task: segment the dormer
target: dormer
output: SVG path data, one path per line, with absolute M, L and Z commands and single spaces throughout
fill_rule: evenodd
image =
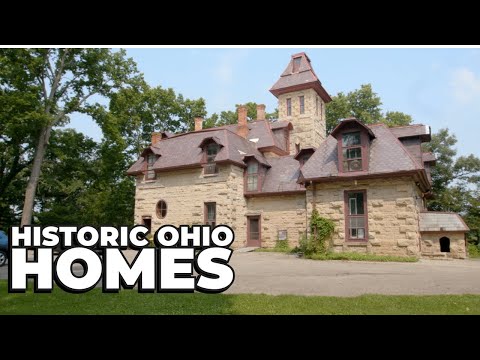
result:
M 370 143 L 375 136 L 369 128 L 355 118 L 349 118 L 344 120 L 332 131 L 331 136 L 337 139 L 338 149 L 338 155 L 339 173 L 350 173 L 364 172 L 368 171 L 368 166 Z
M 316 150 L 314 147 L 306 147 L 308 148 L 304 148 L 298 151 L 294 158 L 295 160 L 299 161 L 300 165 L 300 169 L 306 163 Z
M 264 181 L 265 177 L 267 171 L 270 166 L 265 160 L 256 155 L 246 155 L 243 159 L 246 166 L 244 174 L 244 193 L 253 193 L 260 192 Z
M 217 155 L 220 151 L 223 146 L 220 141 L 217 137 L 209 137 L 204 139 L 203 139 L 199 146 L 202 150 L 202 157 L 201 162 L 203 166 L 204 170 L 204 175 L 212 175 L 218 173 L 218 169 L 217 165 L 215 161 Z
M 156 174 L 154 169 L 154 165 L 157 160 L 158 160 L 159 156 L 159 155 L 155 153 L 151 147 L 147 147 L 142 153 L 141 156 L 144 159 L 141 168 L 144 175 L 144 179 L 147 180 L 155 180 L 156 178 Z

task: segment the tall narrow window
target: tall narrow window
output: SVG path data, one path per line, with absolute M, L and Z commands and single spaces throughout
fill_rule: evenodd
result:
M 286 102 L 287 106 L 287 116 L 291 116 L 292 114 L 291 99 L 292 98 L 287 98 Z
M 153 166 L 157 158 L 157 156 L 153 154 L 149 154 L 148 156 L 147 154 L 147 174 L 146 178 L 150 180 L 156 178 L 156 175 L 153 169 Z
M 319 104 L 318 97 L 316 97 L 316 114 L 318 117 L 319 113 Z
M 304 96 L 300 96 L 299 99 L 300 110 L 300 114 L 304 114 L 305 113 L 305 109 Z
M 294 57 L 293 64 L 293 71 L 291 71 L 295 73 L 298 72 L 300 67 L 301 61 L 301 57 L 296 57 L 295 59 Z
M 366 240 L 367 226 L 366 191 L 355 191 L 353 192 L 346 192 L 346 208 L 347 206 L 346 223 L 349 240 Z
M 215 202 L 211 202 L 209 203 L 205 203 L 205 209 L 204 207 L 205 215 L 205 224 L 215 228 L 216 224 L 216 204 Z
M 204 167 L 204 174 L 213 174 L 217 173 L 217 167 L 215 162 L 215 158 L 219 150 L 219 147 L 217 143 L 213 142 L 207 145 L 206 150 L 206 160 L 207 164 Z
M 343 167 L 343 171 L 346 172 L 362 171 L 362 155 L 361 136 L 360 132 L 352 132 L 343 134 L 342 139 L 342 145 Z
M 258 191 L 258 163 L 256 162 L 251 162 L 248 164 L 247 171 L 247 191 Z

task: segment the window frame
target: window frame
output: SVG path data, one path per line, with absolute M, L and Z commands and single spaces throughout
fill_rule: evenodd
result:
M 302 95 L 300 96 L 299 97 L 299 106 L 300 114 L 305 114 L 305 97 L 306 96 Z
M 153 169 L 153 167 L 155 163 L 158 159 L 158 156 L 153 153 L 149 153 L 146 157 L 146 171 L 145 176 L 146 180 L 155 180 L 157 175 Z M 150 164 L 150 159 L 153 159 L 153 162 L 151 163 Z
M 204 205 L 204 221 L 205 225 L 208 225 L 212 227 L 215 227 L 217 222 L 216 223 L 217 205 L 216 207 L 217 203 L 215 202 L 205 202 Z M 212 222 L 209 218 L 208 207 L 210 206 L 213 205 L 214 211 L 214 217 Z M 213 226 L 212 224 L 213 222 Z
M 301 65 L 301 56 L 300 56 L 293 58 L 292 73 L 298 73 Z
M 218 154 L 220 150 L 220 145 L 216 142 L 212 140 L 210 141 L 204 145 L 204 149 L 203 150 L 204 154 L 203 163 L 204 175 L 213 175 L 218 174 L 219 171 L 215 159 Z M 209 155 L 209 149 L 213 148 L 211 146 L 215 146 L 216 150 L 215 154 L 213 155 Z M 210 169 L 213 165 L 215 171 L 206 171 L 208 167 Z
M 337 138 L 338 146 L 338 153 L 339 159 L 338 169 L 339 173 L 350 174 L 363 173 L 367 171 L 368 167 L 369 147 L 368 135 L 364 130 L 357 128 L 349 128 L 339 134 Z M 344 146 L 343 141 L 343 137 L 348 134 L 352 134 L 353 133 L 359 133 L 360 137 L 360 144 L 358 145 Z M 352 161 L 355 160 L 360 160 L 362 165 L 361 170 L 356 170 L 350 171 L 344 168 L 344 161 Z M 357 158 L 348 159 L 343 156 L 343 150 L 356 149 L 354 148 L 359 148 L 361 157 Z
M 291 98 L 287 98 L 286 101 L 286 106 L 287 116 L 292 116 L 292 103 Z
M 256 161 L 252 160 L 247 163 L 247 167 L 245 171 L 245 191 L 249 193 L 256 192 L 258 192 L 260 188 L 260 164 Z M 250 176 L 255 178 L 256 180 L 256 185 L 257 185 L 255 190 L 250 190 L 249 185 L 249 178 Z M 256 172 L 252 173 L 249 173 L 249 167 L 255 164 L 257 167 Z
M 345 239 L 350 242 L 361 242 L 363 243 L 368 242 L 369 235 L 368 228 L 368 209 L 367 194 L 367 190 L 344 190 L 344 208 L 345 230 Z M 358 193 L 363 193 L 363 206 L 364 214 L 358 215 L 350 215 L 350 209 L 349 194 L 355 194 Z M 351 237 L 349 224 L 352 218 L 364 218 L 364 238 L 357 238 Z
M 157 201 L 155 208 L 155 212 L 158 219 L 165 219 L 168 213 L 168 205 L 166 201 L 162 199 L 161 199 Z M 159 205 L 162 203 L 165 204 L 163 211 L 162 210 L 163 207 Z M 163 213 L 164 211 L 164 215 Z

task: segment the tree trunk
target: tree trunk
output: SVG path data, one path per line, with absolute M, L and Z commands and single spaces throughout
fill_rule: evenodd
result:
M 42 129 L 36 149 L 30 177 L 27 186 L 25 193 L 25 197 L 22 216 L 21 222 L 21 226 L 30 225 L 32 221 L 33 210 L 35 197 L 41 171 L 41 168 L 45 154 L 45 151 L 50 137 L 52 126 L 48 125 Z

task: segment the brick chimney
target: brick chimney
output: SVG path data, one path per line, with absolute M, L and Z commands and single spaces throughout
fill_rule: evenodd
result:
M 151 135 L 151 141 L 152 145 L 154 145 L 160 141 L 161 141 L 162 137 L 162 133 L 160 132 L 153 132 Z
M 205 120 L 201 117 L 196 117 L 194 118 L 195 124 L 195 131 L 199 131 L 203 129 L 203 120 Z
M 249 130 L 248 131 L 247 118 L 247 107 L 244 105 L 239 105 L 237 109 L 238 117 L 238 121 L 237 134 L 245 138 L 246 138 Z
M 263 104 L 258 104 L 257 107 L 257 120 L 265 120 L 265 110 L 266 106 Z

